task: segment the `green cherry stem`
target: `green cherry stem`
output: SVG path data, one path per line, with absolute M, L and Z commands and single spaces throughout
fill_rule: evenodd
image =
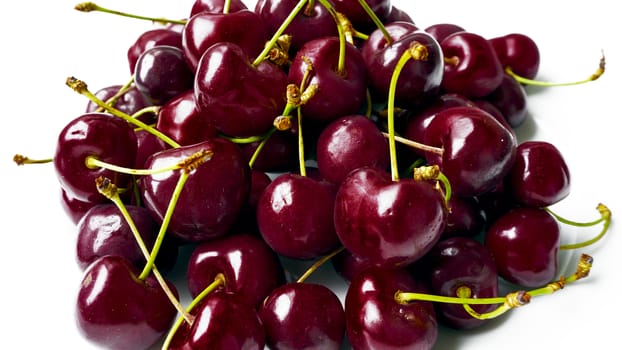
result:
M 312 265 L 297 279 L 296 283 L 302 283 L 314 272 L 325 263 L 341 252 L 345 249 L 345 247 L 341 247 L 324 256 L 318 260 Z
M 512 77 L 521 84 L 528 85 L 544 87 L 565 86 L 579 85 L 582 84 L 597 80 L 599 78 L 604 74 L 606 65 L 604 53 L 602 53 L 599 63 L 599 66 L 595 72 L 587 78 L 579 81 L 558 83 L 552 82 L 540 81 L 526 78 L 520 76 L 513 72 L 510 66 L 505 68 L 505 72 Z
M 102 168 L 120 173 L 132 175 L 151 175 L 179 169 L 183 166 L 179 164 L 174 164 L 166 167 L 155 169 L 136 169 L 124 167 L 105 162 L 99 159 L 94 156 L 87 156 L 85 159 L 85 164 L 89 169 L 93 169 Z
M 435 154 L 441 156 L 443 155 L 443 149 L 437 147 L 431 146 L 421 143 L 396 135 L 394 137 L 395 141 L 416 149 L 426 152 L 434 153 Z M 383 135 L 388 138 L 391 136 L 387 133 L 383 131 Z
M 387 46 L 391 45 L 393 41 L 381 20 L 378 17 L 365 0 L 358 0 L 359 3 L 376 26 L 383 34 L 387 43 Z
M 106 99 L 105 103 L 110 106 L 115 106 L 119 98 L 129 91 L 133 84 L 134 80 L 134 76 L 132 75 L 130 79 L 126 84 L 119 88 L 119 90 L 111 97 L 107 100 Z M 104 110 L 105 109 L 99 106 L 98 107 L 95 111 L 98 112 L 103 112 Z
M 223 8 L 223 14 L 229 14 L 230 12 L 231 4 L 231 0 L 225 0 Z
M 135 118 L 107 104 L 89 91 L 87 84 L 85 82 L 74 77 L 69 77 L 66 81 L 66 85 L 73 89 L 76 92 L 87 97 L 90 100 L 110 113 L 117 117 L 121 118 L 134 125 L 150 133 L 159 138 L 164 142 L 174 148 L 180 147 L 180 145 L 169 137 L 156 129 Z
M 414 180 L 419 181 L 435 180 L 443 184 L 444 190 L 444 195 L 445 203 L 449 208 L 449 202 L 451 198 L 452 194 L 451 184 L 446 176 L 440 171 L 440 167 L 437 165 L 433 165 L 429 166 L 422 166 L 412 169 L 413 175 Z
M 334 8 L 331 3 L 326 0 L 318 0 L 323 7 L 325 7 L 334 20 L 337 27 L 340 46 L 339 49 L 339 55 L 337 67 L 336 72 L 342 76 L 345 76 L 345 66 L 346 44 L 347 44 L 346 35 L 343 26 L 342 26 L 340 17 Z
M 578 227 L 589 227 L 594 226 L 600 223 L 603 223 L 603 227 L 599 234 L 592 238 L 578 243 L 562 245 L 560 246 L 560 250 L 569 250 L 583 248 L 599 241 L 607 232 L 611 222 L 611 217 L 612 213 L 608 207 L 601 203 L 599 203 L 596 208 L 600 214 L 600 218 L 590 222 L 577 222 L 562 217 L 548 208 L 545 209 L 560 222 L 567 225 Z
M 117 15 L 119 16 L 151 21 L 156 23 L 165 24 L 179 24 L 183 25 L 186 24 L 186 20 L 176 20 L 164 18 L 156 17 L 150 17 L 132 14 L 127 13 L 102 7 L 92 2 L 83 2 L 75 5 L 74 9 L 83 12 L 100 12 Z
M 134 222 L 125 205 L 119 196 L 116 185 L 113 184 L 108 178 L 98 177 L 95 181 L 98 191 L 112 201 L 120 211 L 128 224 L 135 239 L 146 261 L 152 260 L 152 256 L 145 244 Z M 151 271 L 166 295 L 173 305 L 183 317 L 180 318 L 192 321 L 192 316 L 184 310 L 176 296 L 170 288 L 166 281 L 155 265 L 152 265 Z M 141 274 L 138 279 L 142 281 L 148 277 Z

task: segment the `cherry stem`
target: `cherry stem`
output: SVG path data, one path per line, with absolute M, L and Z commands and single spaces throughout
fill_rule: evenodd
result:
M 300 105 L 307 102 L 311 98 L 315 95 L 315 88 L 311 87 L 315 85 L 307 86 L 310 77 L 313 70 L 313 66 L 311 62 L 307 59 L 305 59 L 306 65 L 306 69 L 299 87 L 299 91 L 304 91 L 300 98 L 298 102 L 297 110 L 298 136 L 298 150 L 300 174 L 302 176 L 306 176 L 305 156 L 304 147 L 304 141 L 302 125 L 302 114 Z M 288 96 L 290 95 L 291 89 L 288 89 Z M 293 95 L 298 96 L 298 93 L 293 92 Z M 288 97 L 288 101 L 291 99 Z M 310 88 L 308 93 L 308 88 Z
M 197 169 L 201 165 L 211 159 L 213 151 L 204 149 L 193 154 L 180 163 L 182 167 L 180 176 L 172 194 L 166 211 L 164 216 L 150 255 L 150 258 L 147 262 L 139 278 L 146 278 L 154 266 L 155 259 L 160 249 L 162 244 L 171 219 L 182 190 L 187 180 L 193 171 Z
M 231 5 L 231 0 L 225 0 L 223 8 L 223 14 L 229 14 Z
M 188 306 L 184 313 L 190 314 L 190 313 L 204 298 L 218 288 L 224 286 L 226 282 L 223 273 L 218 273 L 215 278 L 213 282 L 205 288 L 204 288 L 202 292 L 194 298 Z M 169 348 L 174 336 L 181 325 L 184 321 L 191 325 L 194 321 L 194 316 L 190 321 L 180 316 L 172 326 L 168 333 L 166 338 L 163 343 L 162 350 L 166 350 Z
M 365 0 L 358 0 L 359 3 L 376 26 L 383 34 L 387 43 L 387 46 L 391 45 L 393 41 L 390 35 L 382 22 L 371 8 L 367 3 Z
M 427 48 L 423 45 L 417 42 L 413 42 L 408 49 L 405 50 L 398 61 L 395 67 L 391 78 L 388 97 L 388 136 L 390 152 L 391 170 L 392 181 L 399 181 L 399 172 L 397 160 L 396 140 L 395 129 L 395 96 L 398 78 L 403 68 L 410 59 L 421 60 L 427 60 Z
M 314 272 L 325 263 L 341 252 L 346 248 L 344 247 L 340 247 L 334 251 L 324 256 L 317 261 L 311 266 L 297 279 L 296 283 L 302 283 Z
M 137 111 L 130 116 L 134 119 L 136 119 L 146 114 L 151 113 L 155 114 L 157 115 L 161 109 L 161 107 L 159 106 L 147 106 Z
M 399 142 L 412 148 L 420 150 L 425 152 L 429 152 L 441 156 L 443 155 L 443 148 L 436 147 L 417 142 L 406 138 L 395 135 L 394 137 L 395 141 Z M 383 135 L 389 139 L 389 134 L 383 131 Z
M 134 76 L 132 76 L 128 82 L 120 88 L 119 89 L 114 95 L 104 102 L 108 105 L 114 107 L 118 101 L 118 99 L 122 97 L 125 93 L 127 93 L 132 86 L 132 85 L 134 81 Z M 98 107 L 95 112 L 103 112 L 104 108 L 98 106 Z
M 451 185 L 447 177 L 440 171 L 440 167 L 437 165 L 433 165 L 429 166 L 424 166 L 413 168 L 413 176 L 414 180 L 418 181 L 435 180 L 443 184 L 444 190 L 444 194 L 445 204 L 449 209 L 449 202 L 451 198 L 452 192 Z
M 339 50 L 339 55 L 337 67 L 337 72 L 340 76 L 344 77 L 346 75 L 345 68 L 345 64 L 346 46 L 347 42 L 346 35 L 339 16 L 334 8 L 331 3 L 326 0 L 318 0 L 322 6 L 324 6 L 334 20 L 336 24 L 338 32 L 338 36 L 340 45 Z
M 401 304 L 407 304 L 413 301 L 424 301 L 439 302 L 453 304 L 462 304 L 466 311 L 475 318 L 480 319 L 488 319 L 497 317 L 512 309 L 528 304 L 532 297 L 536 297 L 551 294 L 559 290 L 564 288 L 567 284 L 575 282 L 588 276 L 592 266 L 593 258 L 586 254 L 582 254 L 578 263 L 577 268 L 575 273 L 567 277 L 562 277 L 558 280 L 552 282 L 543 287 L 527 291 L 521 290 L 508 293 L 505 297 L 477 298 L 471 297 L 472 291 L 469 287 L 464 285 L 457 288 L 456 293 L 456 297 L 433 295 L 423 293 L 403 292 L 398 290 L 395 294 L 395 300 Z M 472 309 L 470 305 L 489 305 L 491 304 L 502 304 L 496 309 L 487 313 L 481 314 Z
M 579 243 L 562 245 L 560 247 L 561 250 L 569 250 L 574 249 L 583 248 L 590 245 L 595 243 L 601 239 L 607 232 L 611 222 L 611 212 L 609 208 L 600 202 L 595 209 L 601 214 L 599 219 L 589 222 L 578 222 L 569 220 L 560 216 L 552 211 L 548 208 L 545 209 L 560 222 L 567 225 L 578 227 L 591 227 L 603 222 L 603 227 L 600 233 L 596 236 L 588 240 Z
M 180 164 L 175 164 L 170 166 L 157 169 L 136 169 L 124 167 L 108 163 L 99 159 L 92 155 L 85 158 L 85 164 L 87 168 L 92 169 L 102 168 L 120 173 L 134 175 L 151 175 L 165 172 L 182 168 Z
M 30 159 L 29 157 L 19 154 L 15 154 L 13 158 L 13 161 L 19 166 L 21 166 L 27 164 L 43 164 L 52 162 L 53 160 L 52 158 L 38 159 Z
M 272 37 L 266 44 L 264 48 L 260 54 L 256 58 L 252 64 L 255 68 L 268 56 L 270 51 L 275 45 L 283 33 L 295 18 L 305 6 L 308 0 L 300 0 L 296 6 L 292 10 L 277 30 Z
M 567 86 L 578 85 L 594 81 L 601 77 L 605 71 L 605 65 L 606 65 L 604 53 L 602 53 L 599 63 L 598 69 L 591 75 L 587 79 L 572 82 L 568 82 L 560 83 L 541 81 L 530 79 L 517 75 L 509 66 L 505 68 L 505 72 L 512 77 L 521 84 L 537 86 L 545 87 L 562 86 Z
M 116 185 L 113 184 L 108 178 L 99 177 L 95 180 L 98 191 L 112 201 L 120 211 L 128 224 L 135 239 L 146 261 L 151 260 L 152 255 L 146 246 L 134 222 L 125 205 L 119 196 Z M 152 270 L 154 276 L 172 304 L 182 316 L 182 318 L 187 320 L 192 321 L 193 317 L 187 312 L 184 309 L 164 278 L 154 264 Z M 142 275 L 137 278 L 142 281 L 147 277 Z
M 68 77 L 65 84 L 78 93 L 85 96 L 100 107 L 104 108 L 108 112 L 117 117 L 121 118 L 134 125 L 152 134 L 175 149 L 181 146 L 169 137 L 156 129 L 135 118 L 107 104 L 92 93 L 90 92 L 86 83 L 74 77 Z
M 126 13 L 102 7 L 92 2 L 83 2 L 75 5 L 74 9 L 83 12 L 92 12 L 94 11 L 117 15 L 124 17 L 134 18 L 135 19 L 146 20 L 162 24 L 170 24 L 168 23 L 185 25 L 187 20 L 176 20 L 164 18 L 149 17 Z

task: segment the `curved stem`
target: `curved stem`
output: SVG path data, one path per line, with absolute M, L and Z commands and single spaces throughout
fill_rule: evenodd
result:
M 600 218 L 591 222 L 584 222 L 584 223 L 568 220 L 552 212 L 550 209 L 546 208 L 547 211 L 552 215 L 559 221 L 565 224 L 573 226 L 582 227 L 586 227 L 593 226 L 602 222 L 603 222 L 603 226 L 599 234 L 592 238 L 579 243 L 562 245 L 560 246 L 560 250 L 567 250 L 583 248 L 590 245 L 595 243 L 605 236 L 609 228 L 611 221 L 611 212 L 609 208 L 604 205 L 605 204 L 599 203 L 596 209 L 600 212 L 601 216 Z
M 94 156 L 87 156 L 85 159 L 85 165 L 91 169 L 102 168 L 114 171 L 120 173 L 134 175 L 152 175 L 182 168 L 180 164 L 176 164 L 166 167 L 158 169 L 135 169 L 114 165 L 98 159 Z
M 123 85 L 114 95 L 105 101 L 106 104 L 114 107 L 116 104 L 119 98 L 129 91 L 130 87 L 131 88 L 134 81 L 134 76 L 131 76 L 130 80 Z M 98 108 L 94 111 L 99 112 L 103 112 L 104 110 L 103 108 L 98 106 Z
M 161 108 L 160 106 L 147 106 L 137 111 L 130 116 L 135 119 L 140 117 L 146 114 L 151 113 L 158 115 L 159 112 Z
M 92 2 L 84 2 L 76 5 L 73 9 L 83 12 L 91 12 L 95 11 L 100 12 L 117 15 L 119 16 L 151 21 L 156 23 L 165 24 L 171 23 L 184 25 L 186 22 L 186 20 L 176 20 L 164 18 L 154 17 L 150 17 L 132 14 L 122 12 L 102 7 Z
M 53 158 L 39 159 L 30 159 L 29 157 L 19 154 L 15 154 L 13 158 L 14 163 L 19 166 L 27 164 L 42 164 L 49 163 L 53 162 Z
M 395 141 L 399 142 L 410 147 L 426 152 L 432 153 L 442 157 L 443 153 L 443 148 L 434 147 L 405 138 L 395 135 L 394 137 Z M 383 135 L 389 139 L 389 134 L 384 132 L 383 131 Z
M 373 21 L 376 26 L 383 34 L 387 43 L 387 46 L 391 45 L 393 41 L 381 20 L 378 17 L 375 13 L 370 7 L 365 0 L 358 0 L 359 4 L 361 5 L 372 21 Z
M 582 84 L 597 80 L 599 78 L 604 74 L 606 65 L 604 53 L 603 53 L 599 62 L 599 66 L 595 72 L 587 78 L 579 81 L 558 83 L 552 82 L 541 81 L 530 79 L 517 75 L 509 66 L 505 68 L 505 72 L 512 77 L 518 82 L 525 85 L 530 85 L 543 87 L 564 86 L 569 86 Z
M 326 255 L 317 261 L 311 266 L 298 278 L 296 282 L 298 283 L 302 283 L 314 272 L 321 266 L 336 255 L 343 251 L 345 249 L 344 247 L 340 247 L 334 251 L 327 255 Z
M 325 7 L 334 20 L 337 27 L 340 46 L 339 49 L 339 55 L 337 67 L 337 73 L 341 76 L 345 76 L 345 66 L 346 46 L 347 42 L 345 32 L 338 15 L 331 3 L 326 0 L 319 0 L 320 4 Z

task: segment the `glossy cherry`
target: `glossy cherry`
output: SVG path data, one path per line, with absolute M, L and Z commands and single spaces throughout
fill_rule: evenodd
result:
M 346 0 L 333 0 L 332 2 L 337 12 L 341 13 L 348 18 L 355 28 L 363 32 L 370 32 L 376 29 L 375 25 L 369 15 L 365 11 L 358 1 Z M 392 6 L 390 0 L 366 0 L 366 2 L 371 9 L 380 20 L 382 22 L 384 22 L 391 12 Z
M 190 89 L 185 92 L 172 99 L 161 107 L 158 116 L 156 127 L 157 129 L 173 139 L 181 145 L 189 145 L 209 140 L 217 135 L 217 131 L 210 117 L 204 113 L 201 113 L 197 108 L 194 97 L 194 91 Z
M 132 115 L 142 109 L 151 105 L 151 102 L 137 90 L 135 86 L 131 86 L 122 96 L 120 96 L 113 105 L 113 107 L 129 115 Z M 107 101 L 118 93 L 118 91 L 123 87 L 120 85 L 112 85 L 103 88 L 95 92 L 94 95 L 102 101 Z M 92 112 L 100 112 L 99 107 L 93 102 L 89 100 L 85 112 L 89 113 Z M 145 115 L 141 116 L 140 120 L 149 123 L 153 123 L 155 120 L 155 116 L 152 112 Z
M 523 86 L 515 79 L 504 72 L 501 84 L 492 92 L 483 98 L 485 100 L 489 102 L 499 109 L 504 118 L 511 127 L 516 128 L 524 123 L 528 115 L 527 95 Z
M 154 28 L 146 31 L 142 33 L 128 49 L 127 56 L 130 73 L 134 75 L 136 64 L 140 56 L 147 50 L 160 45 L 173 46 L 182 49 L 182 37 L 181 33 L 175 30 L 167 28 Z
M 533 79 L 536 77 L 540 63 L 540 54 L 538 46 L 532 38 L 522 33 L 512 33 L 492 38 L 489 41 L 493 47 L 501 64 L 505 68 L 509 68 L 515 73 L 524 78 Z
M 104 203 L 108 201 L 108 199 L 102 196 L 101 201 L 97 202 L 88 202 L 79 200 L 74 197 L 70 195 L 62 188 L 60 188 L 60 204 L 64 211 L 72 223 L 77 224 L 85 213 L 91 208 L 99 204 Z
M 434 37 L 439 43 L 443 41 L 446 37 L 454 33 L 465 31 L 465 30 L 462 26 L 452 23 L 435 23 L 425 28 L 424 30 Z
M 195 0 L 191 8 L 190 17 L 198 13 L 202 12 L 219 13 L 223 13 L 225 5 L 228 0 Z M 243 1 L 239 0 L 229 0 L 229 13 L 236 12 L 247 8 Z

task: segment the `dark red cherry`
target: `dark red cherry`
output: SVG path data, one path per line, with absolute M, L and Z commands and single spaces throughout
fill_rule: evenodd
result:
M 287 132 L 277 132 L 271 135 L 265 143 L 257 156 L 253 165 L 253 169 L 268 172 L 285 172 L 295 170 L 299 166 L 298 159 L 298 139 L 297 135 Z M 247 144 L 241 145 L 242 151 L 246 160 L 250 162 L 258 147 L 262 141 L 257 141 Z
M 446 211 L 443 198 L 431 183 L 409 179 L 393 181 L 387 171 L 374 168 L 365 167 L 355 170 L 341 183 L 335 201 L 334 218 L 336 232 L 344 246 L 355 255 L 368 260 L 373 264 L 392 265 L 392 266 L 412 263 L 425 255 L 440 238 L 446 222 Z
M 271 291 L 283 283 L 285 279 L 283 268 L 278 257 L 263 240 L 256 236 L 247 234 L 234 234 L 206 242 L 195 247 L 188 261 L 188 265 L 186 274 L 188 287 L 191 296 L 196 297 L 208 286 L 212 283 L 218 274 L 222 274 L 225 280 L 224 290 L 235 293 L 246 302 L 258 307 Z
M 332 0 L 336 11 L 342 14 L 349 19 L 355 29 L 364 32 L 370 32 L 376 28 L 375 25 L 370 17 L 365 11 L 358 1 L 346 0 Z M 392 5 L 390 0 L 366 0 L 366 2 L 379 19 L 383 23 L 391 12 Z
M 204 113 L 198 111 L 194 98 L 194 91 L 191 89 L 174 98 L 162 106 L 158 114 L 156 128 L 182 145 L 189 145 L 202 142 L 217 136 L 217 132 L 210 117 Z
M 137 243 L 129 224 L 115 204 L 108 203 L 94 206 L 83 216 L 77 226 L 77 236 L 76 245 L 77 261 L 80 268 L 85 269 L 95 260 L 106 255 L 118 255 L 124 257 L 138 269 L 142 269 L 146 263 L 144 256 Z M 147 248 L 151 250 L 158 234 L 160 226 L 154 221 L 149 212 L 145 208 L 132 205 L 126 205 L 126 209 L 131 217 Z M 164 272 L 172 269 L 177 257 L 177 247 L 170 240 L 165 242 L 157 255 L 156 264 L 160 271 Z
M 517 146 L 517 156 L 509 176 L 508 186 L 517 202 L 525 206 L 540 207 L 546 207 L 554 204 L 567 197 L 570 192 L 570 171 L 559 149 L 550 143 L 542 141 L 526 141 Z
M 151 102 L 134 87 L 131 87 L 120 97 L 116 101 L 113 105 L 113 107 L 129 115 L 132 115 L 142 109 L 151 105 Z M 122 87 L 121 85 L 112 85 L 98 90 L 95 94 L 101 101 L 106 101 L 116 95 L 117 93 Z M 152 113 L 148 113 L 139 118 L 142 122 L 151 123 L 155 122 L 155 115 Z M 89 101 L 86 108 L 86 112 L 97 112 L 99 107 L 93 102 Z
M 454 33 L 466 31 L 463 27 L 456 24 L 450 23 L 437 23 L 431 25 L 424 29 L 427 32 L 435 38 L 439 43 L 443 41 L 446 37 Z
M 338 296 L 330 289 L 324 285 L 309 283 L 294 283 L 284 285 L 273 290 L 263 303 L 258 312 L 266 333 L 267 345 L 272 349 L 284 350 L 289 349 L 332 349 L 336 350 L 341 348 L 345 332 L 345 316 L 344 309 Z
M 200 12 L 189 18 L 182 32 L 182 36 L 183 54 L 189 66 L 193 71 L 197 70 L 198 63 L 203 53 L 212 45 L 221 42 L 229 42 L 237 44 L 245 53 L 250 59 L 254 59 L 263 49 L 266 42 L 269 38 L 266 28 L 261 17 L 252 11 L 246 9 L 226 14 L 210 12 Z
M 471 298 L 487 298 L 498 297 L 499 287 L 497 269 L 492 255 L 484 245 L 475 239 L 463 237 L 453 237 L 441 241 L 426 255 L 424 267 L 426 271 L 420 271 L 425 275 L 432 294 L 451 297 L 458 297 L 458 288 L 468 288 Z M 472 317 L 461 304 L 436 303 L 435 305 L 439 322 L 456 329 L 469 329 L 481 326 L 487 321 Z M 473 309 L 480 314 L 489 312 L 497 308 L 497 303 L 487 305 L 472 305 Z
M 185 241 L 198 242 L 222 236 L 231 228 L 247 198 L 250 181 L 249 166 L 243 159 L 238 147 L 228 140 L 216 138 L 201 143 L 163 151 L 155 154 L 146 161 L 147 168 L 158 169 L 175 165 L 200 151 L 206 150 L 214 152 L 211 158 L 191 173 L 179 197 L 168 228 L 169 232 Z M 141 177 L 140 185 L 145 205 L 160 223 L 166 213 L 172 193 L 177 185 L 181 170 L 177 170 Z
M 158 137 L 143 129 L 141 129 L 136 131 L 137 144 L 136 167 L 137 168 L 141 169 L 145 168 L 145 164 L 147 159 L 152 155 L 156 153 L 171 147 L 168 145 Z
M 194 74 L 186 63 L 184 59 L 182 50 L 177 47 L 171 46 L 155 46 L 143 52 L 136 64 L 134 79 L 136 88 L 154 104 L 161 105 L 193 87 Z
M 447 238 L 455 236 L 463 236 L 472 237 L 481 233 L 485 226 L 486 220 L 486 215 L 479 202 L 475 197 L 465 197 L 452 195 L 448 203 L 449 208 L 451 209 L 448 214 L 447 223 L 443 232 L 443 237 Z
M 323 37 L 338 36 L 337 25 L 327 9 L 320 2 L 316 2 L 311 6 L 307 6 L 292 20 L 283 33 L 291 36 L 290 51 L 292 57 L 306 42 Z M 260 0 L 256 2 L 254 11 L 259 14 L 266 24 L 269 33 L 275 33 L 281 25 L 298 3 L 298 0 Z
M 544 209 L 538 208 L 523 207 L 514 209 L 497 219 L 491 227 L 486 231 L 485 244 L 493 256 L 500 276 L 510 282 L 529 288 L 541 287 L 557 277 L 557 266 L 560 237 L 559 226 L 555 218 Z
M 389 146 L 387 140 L 372 120 L 362 115 L 348 115 L 340 118 L 332 122 L 323 129 L 317 141 L 316 154 L 318 169 L 323 178 L 336 184 L 340 184 L 351 171 L 364 166 L 375 167 L 386 170 L 389 164 Z
M 156 28 L 154 29 L 148 30 L 141 34 L 136 40 L 128 49 L 127 56 L 130 72 L 133 76 L 135 72 L 135 66 L 140 56 L 147 50 L 156 46 L 164 45 L 169 46 L 173 46 L 182 49 L 182 36 L 180 32 L 169 28 Z
M 345 282 L 349 283 L 357 274 L 368 267 L 373 266 L 374 265 L 367 260 L 353 254 L 349 251 L 344 249 L 333 257 L 331 260 L 331 263 L 336 273 L 343 278 Z
M 384 21 L 386 25 L 387 24 L 394 22 L 405 22 L 414 23 L 414 21 L 410 15 L 405 11 L 393 5 L 392 4 L 391 9 L 391 10 L 388 16 L 387 16 Z
M 503 68 L 490 42 L 479 34 L 465 31 L 461 31 L 452 34 L 446 37 L 440 44 L 445 60 L 442 84 L 444 91 L 457 93 L 469 98 L 476 98 L 486 96 L 496 89 L 501 83 L 503 75 Z
M 227 0 L 195 0 L 192 6 L 189 18 L 196 14 L 201 12 L 218 13 L 223 13 Z M 229 13 L 235 12 L 243 10 L 248 8 L 247 7 L 242 0 L 230 0 L 229 9 Z
M 335 232 L 333 221 L 334 194 L 328 185 L 310 178 L 292 173 L 286 173 L 278 176 L 268 185 L 260 197 L 257 206 L 257 222 L 261 235 L 269 246 L 279 254 L 290 258 L 301 259 L 311 259 L 327 254 L 339 245 L 339 240 Z
M 139 271 L 123 257 L 108 255 L 95 260 L 84 273 L 77 296 L 76 305 L 76 319 L 79 330 L 85 338 L 102 347 L 113 349 L 125 349 L 129 350 L 146 349 L 156 343 L 168 330 L 177 315 L 177 311 L 168 298 L 154 276 L 150 275 L 143 280 L 138 279 Z M 168 283 L 170 289 L 176 294 L 176 289 L 172 283 Z
M 527 106 L 528 108 L 526 91 L 522 85 L 512 77 L 504 73 L 501 84 L 491 93 L 483 98 L 498 108 L 506 121 L 512 128 L 516 128 L 521 125 L 526 120 L 528 113 Z
M 362 46 L 361 51 L 364 57 L 371 57 L 381 50 L 385 49 L 388 45 L 386 38 L 383 32 L 379 30 L 374 30 L 369 36 Z M 418 27 L 412 22 L 401 21 L 386 23 L 385 29 L 389 36 L 393 41 L 398 40 L 402 37 L 418 30 Z
M 501 63 L 504 68 L 510 67 L 513 72 L 525 78 L 532 79 L 536 77 L 539 68 L 540 60 L 540 53 L 537 45 L 532 38 L 524 34 L 518 33 L 509 34 L 489 39 Z
M 282 113 L 286 103 L 286 97 L 287 76 L 282 70 L 268 62 L 262 62 L 257 67 L 253 66 L 244 52 L 238 45 L 231 43 L 219 43 L 213 45 L 204 53 L 197 69 L 194 89 L 196 101 L 199 111 L 210 114 L 217 130 L 229 136 L 246 137 L 260 135 L 271 129 L 275 118 Z
M 99 204 L 108 202 L 108 199 L 102 196 L 101 202 L 89 202 L 81 201 L 75 198 L 70 195 L 62 188 L 60 188 L 60 200 L 61 206 L 68 217 L 74 224 L 78 224 L 83 215 L 91 208 Z
M 403 304 L 396 301 L 395 295 L 398 291 L 426 293 L 427 289 L 412 277 L 410 273 L 403 269 L 390 269 L 378 267 L 371 267 L 362 271 L 350 282 L 345 299 L 346 333 L 349 341 L 354 349 L 431 349 L 435 343 L 438 335 L 438 327 L 434 307 L 431 302 L 417 301 Z
M 53 162 L 59 182 L 69 197 L 84 202 L 101 202 L 104 197 L 98 191 L 95 185 L 95 179 L 101 176 L 109 179 L 120 188 L 129 187 L 130 177 L 102 168 L 90 168 L 85 164 L 86 158 L 90 156 L 114 165 L 132 168 L 136 164 L 137 140 L 132 126 L 120 118 L 105 113 L 86 113 L 69 122 L 59 134 Z
M 304 117 L 318 122 L 329 122 L 339 117 L 356 113 L 360 110 L 366 100 L 367 86 L 367 74 L 364 61 L 358 49 L 350 44 L 346 44 L 345 53 L 345 62 L 342 70 L 339 70 L 338 64 L 340 52 L 340 43 L 338 37 L 322 37 L 305 43 L 297 53 L 290 66 L 288 77 L 289 82 L 299 86 L 305 77 L 308 67 L 308 62 L 311 62 L 312 70 L 307 79 L 307 86 L 316 85 L 318 90 L 313 97 L 301 106 Z
M 438 164 L 449 180 L 454 193 L 464 196 L 473 196 L 490 191 L 496 187 L 509 172 L 515 159 L 517 142 L 513 134 L 488 113 L 476 107 L 467 106 L 448 108 L 438 113 L 430 123 L 425 134 L 424 143 L 430 145 L 444 148 L 442 156 L 430 152 L 426 153 L 426 158 L 430 164 Z

